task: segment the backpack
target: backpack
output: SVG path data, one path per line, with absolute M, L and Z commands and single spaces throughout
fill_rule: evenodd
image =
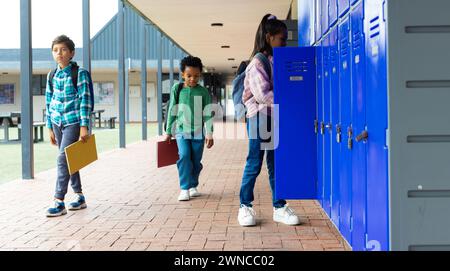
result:
M 77 87 L 78 79 L 78 75 L 79 67 L 76 62 L 72 62 L 73 64 L 71 69 L 71 73 L 72 83 L 77 93 L 78 93 L 78 85 Z M 94 102 L 95 104 L 94 97 L 94 92 L 92 80 L 90 73 L 87 71 L 88 83 L 88 89 L 89 87 L 91 106 L 92 106 L 91 111 L 95 110 L 94 109 Z M 50 87 L 50 89 L 53 93 L 53 84 L 52 84 L 54 76 L 57 70 L 57 68 L 50 72 L 50 77 L 49 75 L 48 83 Z
M 238 121 L 239 120 L 245 116 L 245 105 L 243 104 L 242 97 L 244 89 L 245 73 L 245 69 L 244 71 L 236 76 L 232 83 L 232 86 L 233 90 L 232 95 L 235 111 L 235 117 Z M 270 79 L 271 77 L 271 65 L 268 59 L 265 55 L 261 53 L 258 53 L 254 56 L 257 58 L 263 63 L 265 71 L 269 76 Z
M 183 82 L 179 82 L 181 83 L 178 83 L 176 91 L 174 97 L 175 101 L 175 105 L 178 104 L 179 100 L 179 96 L 181 91 L 182 90 L 184 85 Z M 167 133 L 167 122 L 169 115 L 170 112 L 169 111 L 170 99 L 167 104 L 167 106 L 166 115 L 164 123 L 164 129 Z

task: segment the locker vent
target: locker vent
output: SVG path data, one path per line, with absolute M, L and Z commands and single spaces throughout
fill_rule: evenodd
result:
M 308 62 L 306 61 L 294 61 L 290 62 L 287 62 L 286 64 L 286 68 L 288 72 L 293 73 L 304 72 L 308 72 Z
M 380 18 L 381 17 L 377 16 L 371 20 L 370 21 L 370 26 L 369 24 L 370 29 L 369 34 L 370 38 L 374 38 L 380 35 L 380 21 L 379 23 Z
M 409 88 L 450 88 L 450 80 L 423 80 L 421 81 L 407 81 L 406 83 L 406 87 Z
M 362 43 L 361 39 L 362 39 L 361 35 L 361 31 L 359 29 L 355 34 L 354 32 L 353 39 L 353 48 L 355 48 L 353 49 L 360 48 Z
M 408 191 L 408 198 L 449 198 L 450 196 L 450 190 L 412 190 Z
M 340 47 L 341 51 L 341 56 L 346 56 L 350 53 L 348 51 L 349 47 L 349 43 L 347 35 L 346 37 L 342 37 L 340 42 L 341 48 Z
M 405 32 L 409 34 L 416 33 L 450 33 L 450 25 L 442 25 L 438 26 L 406 26 L 405 28 Z
M 409 135 L 411 136 L 407 136 L 407 143 L 446 143 L 450 142 L 450 135 Z
M 410 245 L 409 247 L 409 251 L 450 251 L 450 245 Z

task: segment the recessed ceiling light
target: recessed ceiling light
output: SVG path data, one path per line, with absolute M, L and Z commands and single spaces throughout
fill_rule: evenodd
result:
M 4 72 L 1 74 L 5 75 L 8 75 L 8 72 Z
M 214 27 L 223 27 L 223 23 L 212 23 L 211 26 Z
M 229 61 L 234 61 L 236 59 L 232 58 L 228 58 Z
M 232 66 L 233 69 L 237 69 L 239 67 L 237 66 Z
M 220 47 L 222 48 L 229 48 L 231 47 L 227 45 L 223 45 L 223 46 Z

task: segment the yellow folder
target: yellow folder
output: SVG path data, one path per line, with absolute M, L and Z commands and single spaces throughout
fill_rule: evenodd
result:
M 93 134 L 88 137 L 86 144 L 82 141 L 78 141 L 70 145 L 65 148 L 66 157 L 70 175 L 71 175 L 77 172 L 81 169 L 90 164 L 98 159 L 95 139 L 95 135 Z

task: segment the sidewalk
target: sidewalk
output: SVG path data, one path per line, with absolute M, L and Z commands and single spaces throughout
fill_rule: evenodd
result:
M 121 149 L 101 154 L 98 161 L 81 171 L 83 188 L 89 208 L 75 212 L 69 211 L 65 216 L 54 218 L 45 218 L 45 212 L 51 203 L 56 177 L 56 169 L 37 174 L 34 181 L 13 181 L 0 186 L 0 250 L 298 250 L 351 250 L 326 216 L 316 201 L 288 201 L 291 207 L 304 218 L 304 224 L 297 226 L 288 226 L 273 222 L 272 217 L 271 195 L 265 166 L 256 184 L 254 206 L 258 218 L 256 227 L 242 228 L 237 221 L 240 183 L 247 151 L 247 139 L 217 139 L 213 148 L 209 150 L 205 148 L 203 161 L 204 169 L 200 177 L 199 191 L 204 195 L 186 202 L 177 201 L 179 190 L 176 165 L 157 170 L 155 161 L 156 155 L 155 148 L 156 138 L 148 141 L 128 145 L 126 149 Z M 72 199 L 73 195 L 69 186 L 66 204 Z

